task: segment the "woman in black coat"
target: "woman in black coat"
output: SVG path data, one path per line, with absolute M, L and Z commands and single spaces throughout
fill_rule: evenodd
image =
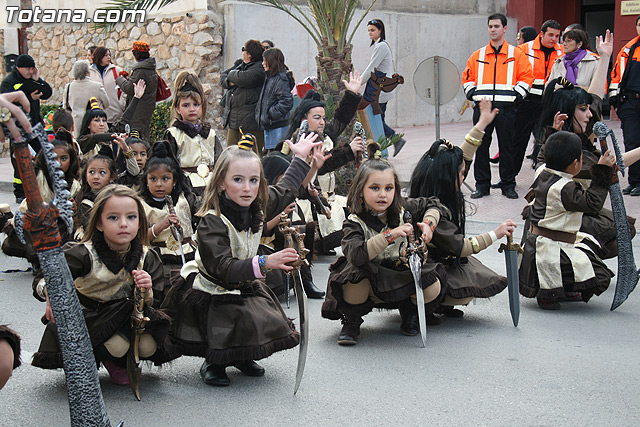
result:
M 224 112 L 223 111 L 224 126 L 228 129 L 227 146 L 235 145 L 240 138 L 240 127 L 244 133 L 251 133 L 256 137 L 259 153 L 264 146 L 264 135 L 255 118 L 255 111 L 265 78 L 265 72 L 262 65 L 262 56 L 264 49 L 261 43 L 257 40 L 248 40 L 242 48 L 242 58 L 237 60 L 233 66 L 222 73 L 220 79 L 222 87 L 227 90 L 223 98 Z
M 267 76 L 266 80 L 262 88 L 255 112 L 255 118 L 261 129 L 264 129 L 265 147 L 266 151 L 273 150 L 286 133 L 288 129 L 288 122 L 293 104 L 293 97 L 291 91 L 295 85 L 293 76 L 284 63 L 284 56 L 280 49 L 272 48 L 264 51 L 262 64 Z

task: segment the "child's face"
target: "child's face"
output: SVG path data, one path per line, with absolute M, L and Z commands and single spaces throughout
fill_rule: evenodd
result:
M 237 159 L 230 162 L 223 181 L 219 184 L 222 191 L 226 192 L 228 198 L 240 206 L 247 207 L 256 199 L 258 192 L 261 178 L 260 171 L 260 165 L 257 159 Z
M 151 194 L 155 198 L 163 198 L 167 195 L 171 195 L 174 185 L 174 180 L 173 173 L 165 167 L 159 167 L 151 171 L 149 171 L 147 175 L 147 185 Z
M 365 207 L 371 211 L 378 214 L 384 213 L 390 206 L 393 202 L 395 194 L 395 181 L 392 169 L 387 169 L 383 171 L 372 171 L 368 178 L 363 190 L 363 195 Z
M 178 112 L 182 119 L 184 121 L 191 124 L 197 124 L 198 120 L 200 120 L 202 115 L 202 106 L 200 102 L 189 97 L 187 98 L 180 98 L 178 105 Z
M 574 113 L 574 118 L 573 129 L 574 133 L 580 134 L 585 132 L 590 119 L 593 117 L 588 104 L 581 104 L 576 106 Z
M 310 109 L 305 117 L 309 124 L 309 131 L 313 132 L 322 133 L 325 127 L 325 109 L 322 107 L 315 107 Z
M 106 117 L 95 117 L 90 121 L 89 126 L 89 130 L 91 134 L 104 133 L 107 131 L 107 121 Z
M 146 149 L 144 145 L 139 143 L 130 144 L 130 148 L 132 149 L 136 161 L 140 170 L 144 170 L 146 164 L 147 158 L 147 153 Z
M 138 206 L 135 200 L 129 197 L 113 196 L 106 201 L 98 223 L 96 228 L 104 233 L 104 237 L 110 248 L 117 251 L 122 251 L 127 250 L 131 241 L 136 237 L 139 227 L 139 217 Z
M 70 164 L 70 156 L 67 149 L 63 147 L 54 147 L 53 152 L 57 154 L 57 160 L 60 164 L 60 170 L 66 174 L 69 168 Z
M 100 159 L 92 161 L 88 166 L 86 173 L 86 179 L 90 187 L 94 190 L 99 190 L 103 188 L 111 182 L 112 182 L 112 178 L 107 161 Z

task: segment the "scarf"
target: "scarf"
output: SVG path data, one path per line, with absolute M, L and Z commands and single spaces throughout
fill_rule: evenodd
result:
M 110 248 L 107 243 L 102 232 L 95 230 L 94 231 L 92 242 L 101 260 L 110 272 L 116 274 L 124 267 L 128 273 L 138 268 L 138 266 L 143 254 L 143 246 L 136 236 L 131 242 L 129 251 L 123 254 L 115 251 Z
M 566 71 L 566 79 L 570 81 L 576 86 L 577 75 L 578 71 L 578 65 L 582 59 L 586 56 L 587 52 L 586 49 L 581 48 L 573 52 L 564 55 L 563 61 L 565 65 Z
M 242 207 L 234 202 L 223 192 L 219 200 L 221 213 L 229 220 L 238 231 L 244 231 L 251 228 L 252 232 L 258 232 L 263 221 L 263 215 L 256 200 L 248 207 Z

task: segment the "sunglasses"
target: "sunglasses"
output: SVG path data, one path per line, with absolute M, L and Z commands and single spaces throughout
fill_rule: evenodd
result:
M 241 50 L 244 52 L 246 51 L 246 48 L 243 46 Z
M 367 25 L 379 25 L 380 23 L 380 21 L 376 19 L 372 19 L 374 20 L 370 20 Z

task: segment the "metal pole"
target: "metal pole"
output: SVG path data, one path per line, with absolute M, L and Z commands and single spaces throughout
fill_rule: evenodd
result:
M 435 106 L 435 116 L 436 136 L 436 140 L 440 139 L 440 113 L 439 108 L 440 104 L 439 93 L 439 56 L 434 56 L 434 84 Z

